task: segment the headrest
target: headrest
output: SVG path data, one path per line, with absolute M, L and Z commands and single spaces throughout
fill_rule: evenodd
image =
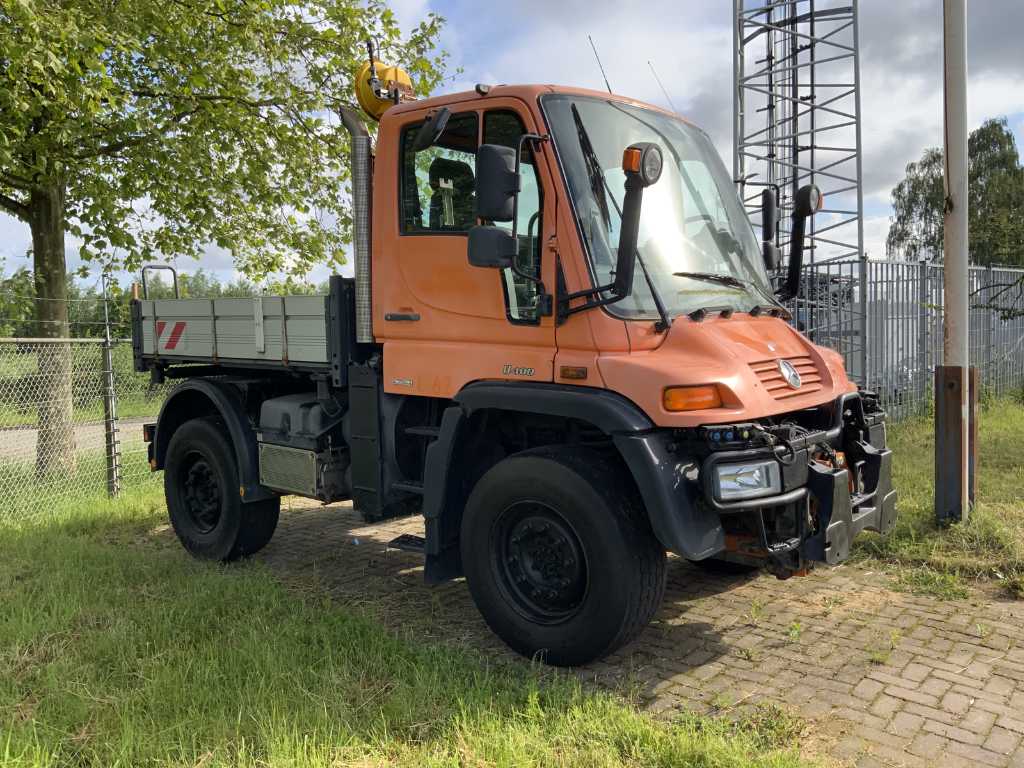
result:
M 474 173 L 472 168 L 468 163 L 441 157 L 437 157 L 432 162 L 429 168 L 429 185 L 434 189 L 439 188 L 439 179 L 446 179 L 450 181 L 455 189 L 468 193 L 473 191 Z

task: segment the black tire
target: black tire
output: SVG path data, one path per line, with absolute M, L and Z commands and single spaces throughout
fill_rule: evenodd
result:
M 243 504 L 238 491 L 240 486 L 234 449 L 222 423 L 208 419 L 193 419 L 181 425 L 173 435 L 168 446 L 164 472 L 165 495 L 171 524 L 180 542 L 189 553 L 200 559 L 230 561 L 254 554 L 260 550 L 270 541 L 278 523 L 280 499 L 276 498 Z
M 489 470 L 474 487 L 463 515 L 460 544 L 463 567 L 473 599 L 490 628 L 519 654 L 560 666 L 580 665 L 603 657 L 634 639 L 653 617 L 663 598 L 666 578 L 666 553 L 653 535 L 634 484 L 621 467 L 589 450 L 559 446 L 532 450 L 508 457 Z

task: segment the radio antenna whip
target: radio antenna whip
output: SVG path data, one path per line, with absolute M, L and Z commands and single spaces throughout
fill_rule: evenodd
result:
M 666 89 L 656 71 L 652 62 L 648 59 L 648 64 L 656 80 L 673 112 L 678 113 Z
M 610 94 L 612 91 L 595 45 L 590 35 L 588 33 L 588 40 L 590 43 L 607 89 Z

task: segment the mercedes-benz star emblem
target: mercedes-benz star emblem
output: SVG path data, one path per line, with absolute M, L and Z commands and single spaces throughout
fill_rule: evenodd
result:
M 793 365 L 788 360 L 780 359 L 778 365 L 780 372 L 786 382 L 791 388 L 796 389 L 800 388 L 802 384 L 801 377 L 799 373 Z

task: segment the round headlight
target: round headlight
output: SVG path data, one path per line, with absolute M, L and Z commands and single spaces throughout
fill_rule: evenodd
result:
M 663 156 L 659 147 L 654 144 L 649 144 L 643 152 L 641 163 L 641 174 L 645 184 L 649 186 L 657 182 L 663 170 Z

